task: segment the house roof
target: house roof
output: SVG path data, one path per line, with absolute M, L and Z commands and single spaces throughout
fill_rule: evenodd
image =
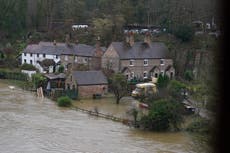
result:
M 168 58 L 168 50 L 164 43 L 158 42 L 153 42 L 149 45 L 143 42 L 135 42 L 133 46 L 128 46 L 123 42 L 112 42 L 111 46 L 112 45 L 114 47 L 118 54 L 121 60 L 122 59 L 148 59 L 157 58 L 155 59 L 164 58 Z
M 95 85 L 104 84 L 108 84 L 108 82 L 106 76 L 101 72 L 103 71 L 75 71 L 73 72 L 72 72 L 74 80 L 76 80 L 77 84 L 80 85 Z
M 56 79 L 65 79 L 66 77 L 67 76 L 63 73 L 57 74 L 51 73 L 49 74 L 45 74 L 45 78 L 46 77 L 51 80 Z
M 66 55 L 70 55 L 87 56 L 93 56 L 95 51 L 95 47 L 84 44 L 74 44 L 68 45 L 65 43 L 56 43 L 56 45 L 53 44 L 53 42 L 41 42 L 38 44 L 32 44 L 28 45 L 24 51 L 22 52 L 27 53 L 31 53 L 38 54 L 36 53 L 43 54 L 58 55 L 62 55 L 62 54 Z

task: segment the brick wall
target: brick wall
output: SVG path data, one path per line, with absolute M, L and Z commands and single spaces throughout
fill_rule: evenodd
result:
M 83 97 L 93 97 L 93 94 L 102 94 L 102 95 L 108 92 L 108 85 L 90 85 L 88 86 L 78 86 L 78 89 L 80 98 Z M 106 90 L 103 90 L 103 86 L 105 89 Z

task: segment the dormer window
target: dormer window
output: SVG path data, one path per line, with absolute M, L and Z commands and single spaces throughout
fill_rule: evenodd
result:
M 43 58 L 47 57 L 46 56 L 46 54 L 43 54 Z
M 164 65 L 164 59 L 160 59 L 160 65 Z
M 148 66 L 148 59 L 144 59 L 144 66 Z
M 134 60 L 130 60 L 129 65 L 130 66 L 134 66 Z

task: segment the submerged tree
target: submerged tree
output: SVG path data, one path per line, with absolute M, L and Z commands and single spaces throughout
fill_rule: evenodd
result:
M 111 89 L 113 92 L 116 98 L 116 103 L 119 104 L 121 98 L 125 96 L 127 93 L 127 81 L 124 75 L 120 73 L 118 73 L 114 74 L 111 78 L 111 86 L 110 84 Z

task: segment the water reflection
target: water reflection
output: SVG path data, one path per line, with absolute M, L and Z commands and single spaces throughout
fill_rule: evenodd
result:
M 116 122 L 100 118 L 93 117 L 83 113 L 72 110 L 59 108 L 50 100 L 45 98 L 43 99 L 37 98 L 33 93 L 21 90 L 17 88 L 13 91 L 10 90 L 6 84 L 0 83 L 0 135 L 0 152 L 3 153 L 153 153 L 185 153 L 206 152 L 203 150 L 190 149 L 198 147 L 187 134 L 181 132 L 177 133 L 155 133 L 137 130 L 126 126 Z M 106 106 L 104 106 L 97 100 L 99 109 L 102 107 L 109 107 L 111 112 L 119 114 L 120 106 L 126 104 Z M 81 103 L 83 105 L 90 105 Z

